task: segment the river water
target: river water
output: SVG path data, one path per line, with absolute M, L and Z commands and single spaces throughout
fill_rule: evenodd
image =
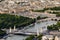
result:
M 47 30 L 46 26 L 47 27 L 49 25 L 55 24 L 57 22 L 55 21 L 46 21 L 48 22 L 44 22 L 36 23 L 35 26 L 29 28 L 24 31 L 35 32 L 36 32 L 37 28 L 39 31 L 42 27 L 46 27 L 42 29 L 44 30 L 43 31 Z M 7 38 L 6 40 L 24 40 L 27 36 L 15 35 L 12 36 Z

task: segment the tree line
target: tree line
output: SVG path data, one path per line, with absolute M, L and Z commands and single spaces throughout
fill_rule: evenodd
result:
M 3 28 L 8 28 L 12 27 L 13 29 L 14 25 L 18 28 L 23 27 L 24 27 L 30 24 L 35 22 L 34 19 L 26 17 L 14 15 L 4 14 L 0 14 L 0 29 Z

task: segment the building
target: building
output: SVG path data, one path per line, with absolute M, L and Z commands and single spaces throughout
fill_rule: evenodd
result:
M 60 35 L 56 36 L 55 35 L 55 40 L 60 40 Z
M 54 36 L 52 35 L 44 35 L 46 36 L 42 36 L 42 40 L 53 40 L 54 38 Z

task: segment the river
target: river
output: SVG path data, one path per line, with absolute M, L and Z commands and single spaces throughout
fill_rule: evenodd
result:
M 44 27 L 46 28 L 43 28 L 43 31 L 47 30 L 46 26 L 47 27 L 49 25 L 55 24 L 57 22 L 55 21 L 46 21 L 48 22 L 44 22 L 36 23 L 35 26 L 31 27 L 30 27 L 24 31 L 35 32 L 36 32 L 37 29 L 40 30 L 40 28 Z M 7 38 L 6 40 L 24 40 L 27 36 L 18 35 L 14 35 L 12 36 Z

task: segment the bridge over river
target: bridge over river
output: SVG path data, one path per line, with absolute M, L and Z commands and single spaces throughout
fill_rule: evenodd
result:
M 13 30 L 12 28 L 9 29 L 3 29 L 1 30 L 5 30 L 8 35 L 10 34 L 19 35 L 27 35 L 25 36 L 32 35 L 37 35 L 37 32 L 33 32 L 25 31 L 26 28 L 25 28 L 21 30 L 15 28 L 15 25 Z

